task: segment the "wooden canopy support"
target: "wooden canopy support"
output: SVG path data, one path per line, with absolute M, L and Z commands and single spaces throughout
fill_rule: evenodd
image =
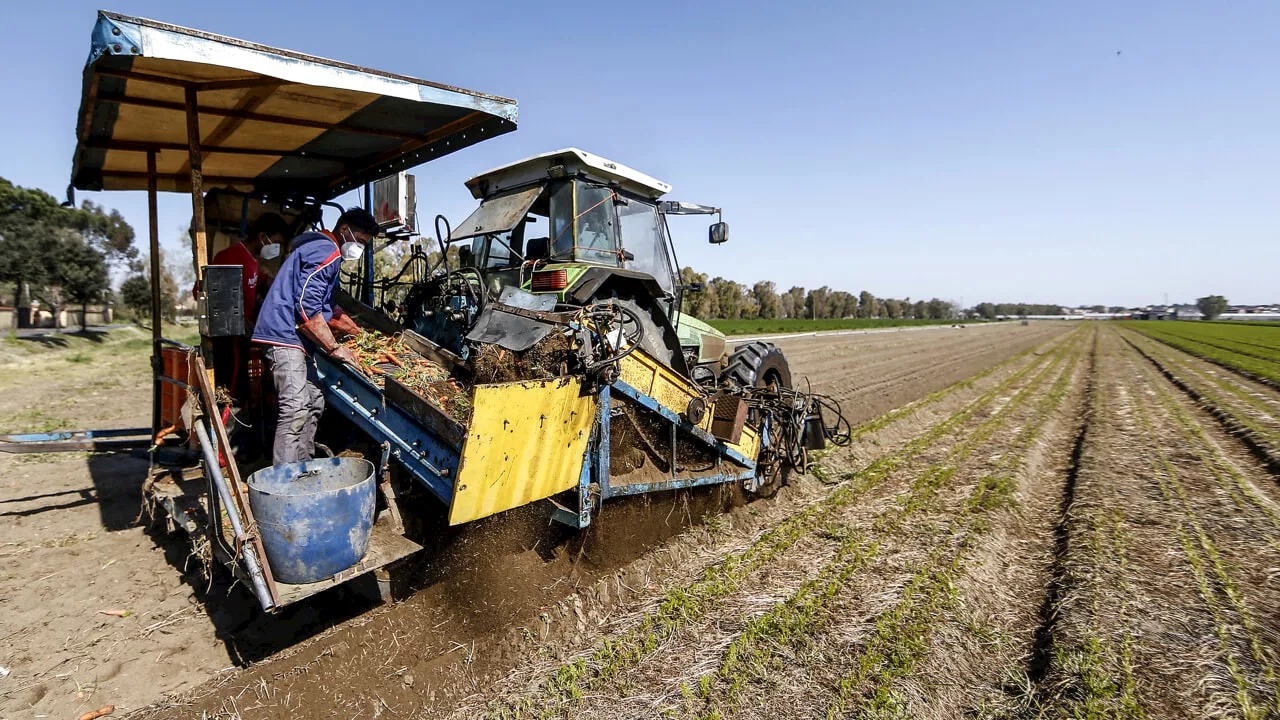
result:
M 356 126 L 344 123 L 330 123 L 302 118 L 298 118 L 266 114 L 234 109 L 204 106 L 196 108 L 199 114 L 229 117 L 292 126 L 313 128 L 323 130 L 339 130 L 347 132 L 406 140 L 413 140 L 422 137 L 416 134 Z M 184 112 L 187 108 L 181 103 L 162 100 L 134 97 L 118 93 L 99 92 L 96 99 L 100 102 L 108 102 Z M 186 93 L 196 93 L 195 89 L 187 88 Z
M 476 111 L 468 114 L 424 136 L 413 136 L 397 147 L 376 157 L 366 164 L 372 166 L 390 159 L 418 150 L 442 139 L 484 122 L 487 118 L 484 113 Z M 335 181 L 335 185 L 342 181 Z
M 225 146 L 203 142 L 201 148 L 205 157 L 215 154 L 220 154 L 277 157 L 292 157 L 322 160 L 346 164 L 353 163 L 353 158 L 305 151 L 288 151 L 272 149 Z M 92 139 L 86 142 L 87 146 L 103 149 L 130 152 L 146 152 L 162 150 L 187 151 L 189 146 L 185 143 L 149 142 L 137 141 Z M 118 176 L 112 171 L 104 171 L 105 176 Z
M 215 185 L 220 184 L 232 185 L 243 184 L 252 184 L 261 180 L 257 178 L 209 175 L 209 176 L 202 175 L 205 184 Z M 166 173 L 157 175 L 158 179 L 174 181 L 180 189 L 186 188 L 191 180 L 190 173 Z M 109 177 L 127 179 L 145 179 L 147 174 L 143 172 L 133 171 L 120 171 L 108 170 L 101 173 L 103 177 Z
M 211 261 L 207 244 L 204 205 L 201 139 L 199 125 L 199 116 L 197 90 L 189 88 L 185 90 L 185 113 L 188 143 L 190 187 L 193 211 L 192 224 L 192 246 L 196 283 L 202 282 L 202 268 Z M 202 335 L 202 351 L 206 357 L 212 357 L 212 338 Z M 213 368 L 207 368 L 203 370 L 210 385 L 214 383 Z M 212 411 L 216 413 L 215 404 Z
M 244 78 L 209 81 L 189 81 L 181 79 L 129 70 L 121 70 L 105 67 L 97 68 L 98 74 L 106 76 L 178 87 L 193 89 L 206 92 L 210 91 L 244 89 L 270 85 L 294 84 L 280 79 L 261 76 L 249 76 Z
M 153 367 L 153 403 L 152 438 L 159 434 L 161 427 L 161 377 L 163 366 L 160 343 L 163 311 L 161 305 L 160 282 L 160 261 L 158 219 L 158 182 L 156 172 L 156 151 L 147 151 L 148 199 L 148 217 L 150 260 L 151 304 L 153 347 L 152 363 Z
M 203 159 L 199 126 L 199 114 L 196 90 L 188 88 L 185 92 L 185 108 L 189 158 L 189 173 L 193 212 L 192 224 L 195 273 L 197 282 L 201 279 L 201 268 L 208 263 L 203 198 L 203 175 L 202 171 Z

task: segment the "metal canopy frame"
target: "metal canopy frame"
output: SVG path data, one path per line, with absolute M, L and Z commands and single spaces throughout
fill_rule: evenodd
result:
M 517 128 L 518 107 L 512 100 L 150 20 L 101 11 L 93 30 L 76 127 L 77 140 L 68 195 L 76 190 L 147 190 L 153 349 L 153 438 L 160 435 L 162 381 L 192 387 L 164 376 L 161 347 L 180 344 L 162 338 L 157 194 L 162 190 L 189 193 L 192 201 L 192 260 L 197 279 L 210 259 L 204 212 L 205 190 L 217 188 L 248 194 L 298 197 L 317 205 L 383 176 L 421 164 Z M 227 494 L 214 447 L 228 445 L 219 417 L 210 417 L 215 437 L 197 420 L 194 430 L 203 437 L 211 503 Z M 251 551 L 244 555 L 264 610 L 282 602 L 263 555 Z M 213 412 L 212 371 L 197 360 L 189 375 L 199 374 L 207 412 Z M 238 494 L 221 499 L 236 517 Z M 282 600 L 288 603 L 317 590 L 310 587 Z M 237 541 L 247 540 L 260 552 L 260 545 L 237 529 Z M 203 338 L 203 357 L 211 356 L 211 339 Z M 232 462 L 232 484 L 239 485 L 238 472 Z M 248 505 L 241 508 L 251 526 Z M 181 346 L 191 359 L 195 349 Z
M 514 100 L 147 19 L 100 11 L 92 34 L 78 119 L 70 190 L 147 190 L 151 260 L 153 340 L 160 344 L 158 191 L 188 192 L 192 199 L 192 260 L 197 279 L 210 259 L 202 196 L 211 188 L 309 198 L 320 204 L 380 177 L 411 167 L 515 129 L 519 108 Z M 159 380 L 153 431 L 159 431 Z
M 514 100 L 389 73 L 150 20 L 101 11 L 93 33 L 79 114 L 71 185 L 86 190 L 143 189 L 151 173 L 142 166 L 142 154 L 152 150 L 159 153 L 157 175 L 161 191 L 194 191 L 188 152 L 198 142 L 204 186 L 224 185 L 247 190 L 287 187 L 325 201 L 368 182 L 515 129 L 519 110 Z M 193 139 L 184 128 L 191 113 L 204 131 Z

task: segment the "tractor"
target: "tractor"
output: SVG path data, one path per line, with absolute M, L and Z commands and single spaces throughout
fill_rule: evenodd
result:
M 325 209 L 363 189 L 363 205 L 384 223 L 385 242 L 410 242 L 419 237 L 408 169 L 516 129 L 516 101 L 104 10 L 92 32 L 69 189 L 147 191 L 153 296 L 153 419 L 145 433 L 152 467 L 141 488 L 147 513 L 173 530 L 187 532 L 197 554 L 245 579 L 263 609 L 271 612 L 358 577 L 378 573 L 435 540 L 418 517 L 443 509 L 454 526 L 542 501 L 550 519 L 581 530 L 610 499 L 732 483 L 751 495 L 770 495 L 807 462 L 807 452 L 849 438 L 838 404 L 795 386 L 782 351 L 764 342 L 729 344 L 723 333 L 680 311 L 682 294 L 667 217 L 716 214 L 708 239 L 718 245 L 729 238 L 718 208 L 662 200 L 670 186 L 625 166 L 574 148 L 546 153 L 472 177 L 466 184 L 480 206 L 456 227 L 437 215 L 434 254 L 416 248 L 395 276 L 375 278 L 373 246 L 335 299 L 365 328 L 395 345 L 358 368 L 316 350 L 312 355 L 327 407 L 320 429 L 344 441 L 332 457 L 265 467 L 238 454 L 237 435 L 270 432 L 271 404 L 263 363 L 253 347 L 226 362 L 246 330 L 240 266 L 209 263 L 265 211 L 280 214 L 296 232 L 323 225 Z M 187 345 L 162 336 L 157 193 L 185 192 L 192 202 L 191 257 L 199 285 L 200 342 Z M 22 436 L 0 451 L 49 451 L 50 440 L 97 449 L 109 433 L 91 431 L 62 438 Z M 436 503 L 427 512 L 408 494 Z M 239 378 L 250 392 L 230 391 Z

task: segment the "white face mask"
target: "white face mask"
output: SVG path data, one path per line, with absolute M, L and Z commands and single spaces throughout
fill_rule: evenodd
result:
M 363 244 L 356 242 L 344 242 L 341 247 L 341 255 L 345 261 L 356 261 L 361 258 L 364 250 Z
M 263 246 L 260 252 L 260 258 L 267 260 L 272 260 L 279 256 L 281 251 L 281 245 L 278 243 L 270 243 Z
M 343 261 L 352 260 L 350 261 L 360 260 L 361 256 L 365 254 L 365 242 L 356 242 L 356 233 L 350 228 L 346 228 L 347 233 L 346 236 L 349 239 L 342 243 L 342 257 Z

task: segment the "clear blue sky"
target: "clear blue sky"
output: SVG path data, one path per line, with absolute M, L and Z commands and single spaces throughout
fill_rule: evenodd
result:
M 419 213 L 461 219 L 474 205 L 461 183 L 474 172 L 539 152 L 574 145 L 636 167 L 674 185 L 673 198 L 723 207 L 733 235 L 726 246 L 707 246 L 704 222 L 685 219 L 675 228 L 681 262 L 740 281 L 773 280 L 781 287 L 822 285 L 895 297 L 1133 305 L 1222 293 L 1235 302 L 1280 302 L 1280 2 L 1111 2 L 893 2 L 557 3 L 311 2 L 290 8 L 260 1 L 183 3 L 123 0 L 106 8 L 519 99 L 521 127 L 515 132 L 419 168 Z M 54 2 L 9 3 L 0 123 L 0 175 L 62 195 L 69 175 L 81 73 L 97 4 Z M 173 248 L 189 216 L 189 200 L 170 194 L 161 199 L 161 237 Z M 141 233 L 146 219 L 143 193 L 100 193 L 92 199 L 121 209 Z

